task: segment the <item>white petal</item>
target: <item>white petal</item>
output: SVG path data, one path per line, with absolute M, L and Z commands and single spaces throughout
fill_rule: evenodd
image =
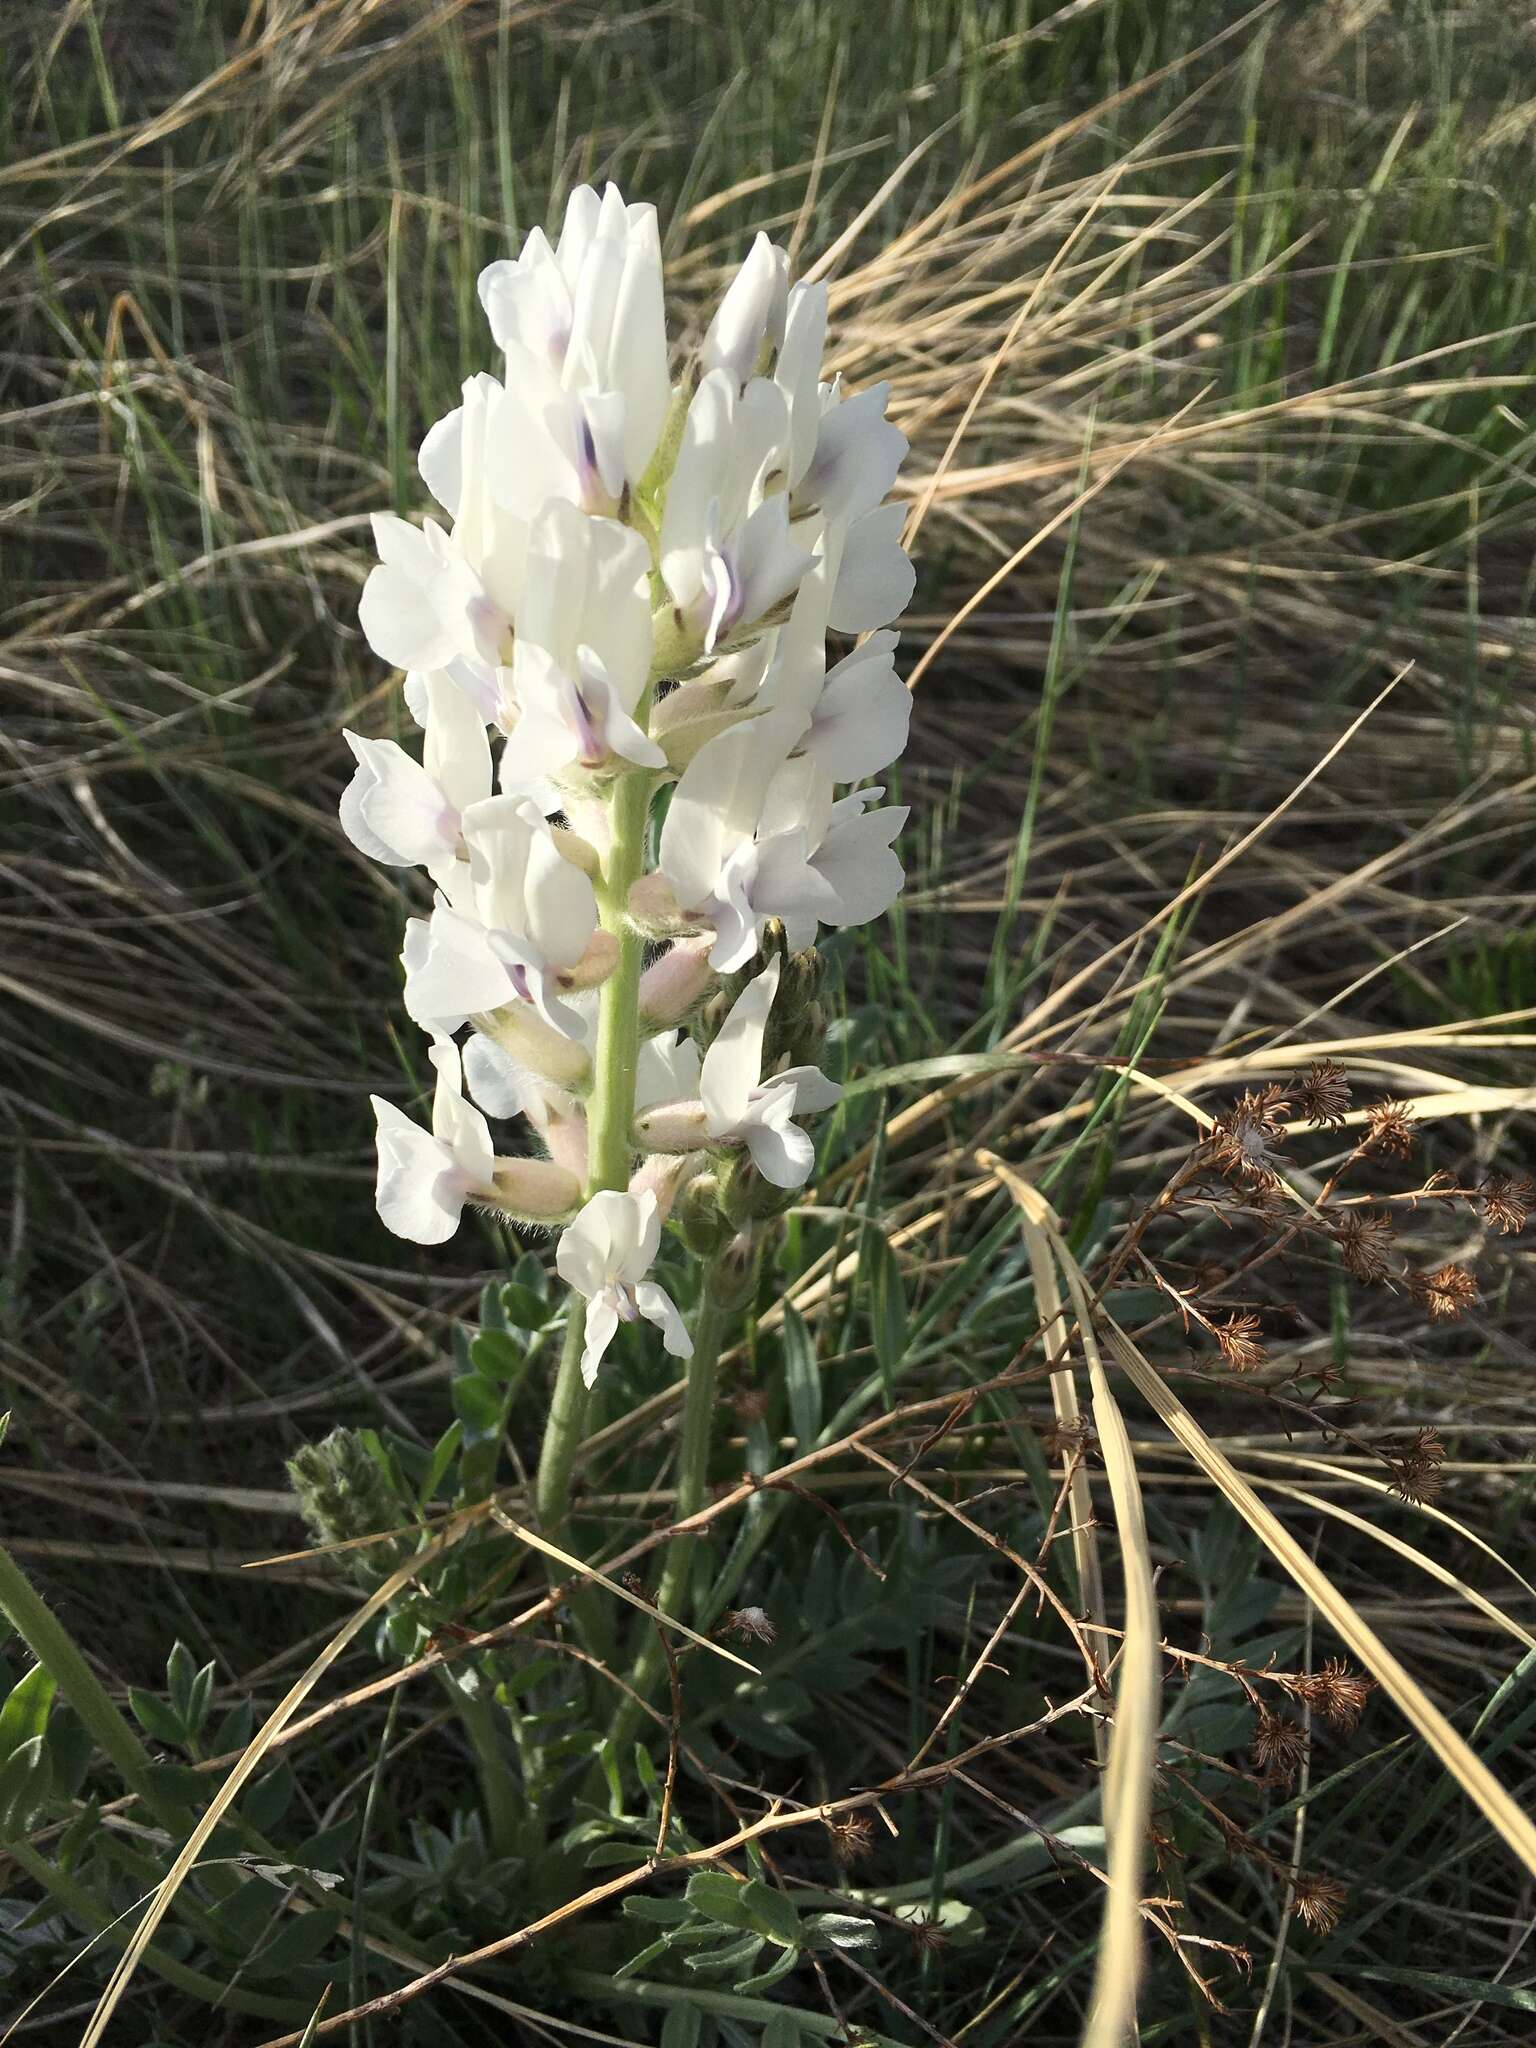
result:
M 389 565 L 379 565 L 369 573 L 359 604 L 359 622 L 370 647 L 379 658 L 400 669 L 430 669 L 442 666 L 460 650 L 452 621 L 441 614 L 430 588 Z
M 889 846 L 909 815 L 905 807 L 887 807 L 835 825 L 814 857 L 814 864 L 837 898 L 835 913 L 821 912 L 823 921 L 841 928 L 866 923 L 883 914 L 899 894 L 905 879 L 900 861 Z
M 465 1083 L 472 1097 L 488 1115 L 504 1119 L 524 1114 L 531 1089 L 524 1071 L 513 1057 L 493 1039 L 477 1031 L 466 1043 L 462 1054 Z
M 809 1135 L 787 1118 L 781 1121 L 755 1121 L 747 1125 L 743 1134 L 751 1157 L 759 1173 L 774 1186 L 788 1190 L 804 1185 L 814 1167 L 814 1147 Z
M 588 1202 L 561 1234 L 556 1251 L 556 1266 L 562 1280 L 590 1300 L 609 1284 L 611 1275 L 609 1211 L 600 1195 Z
M 772 712 L 724 732 L 701 748 L 676 786 L 662 831 L 659 865 L 685 911 L 706 903 L 716 891 L 728 858 L 754 833 L 769 784 L 803 730 L 803 720 L 798 714 Z
M 795 1114 L 814 1113 L 832 1108 L 841 1098 L 844 1092 L 841 1084 L 832 1081 L 817 1068 L 803 1065 L 782 1070 L 773 1077 L 774 1086 L 787 1083 L 794 1089 L 793 1104 Z
M 634 1287 L 635 1302 L 642 1315 L 661 1330 L 664 1347 L 669 1354 L 680 1359 L 691 1358 L 694 1347 L 679 1312 L 666 1291 L 656 1282 L 641 1282 Z
M 433 1135 L 449 1147 L 455 1163 L 469 1188 L 489 1189 L 494 1172 L 494 1151 L 485 1117 L 464 1098 L 461 1058 L 457 1046 L 447 1034 L 435 1033 L 429 1055 L 438 1075 L 433 1108 Z
M 512 999 L 516 993 L 503 963 L 497 956 L 483 927 L 440 902 L 428 923 L 418 919 L 409 920 L 403 957 L 406 969 L 403 1004 L 412 1020 L 425 1028 L 450 1031 L 458 1028 L 471 1014 L 494 1010 Z
M 911 695 L 894 670 L 892 654 L 898 636 L 880 632 L 830 670 L 802 746 L 825 774 L 834 782 L 852 782 L 880 771 L 897 758 L 906 747 L 911 715 Z
M 767 1020 L 778 989 L 781 976 L 780 962 L 776 959 L 741 992 L 703 1059 L 699 1093 L 705 1105 L 712 1135 L 725 1136 L 745 1120 L 752 1091 L 758 1087 L 761 1078 L 763 1043 Z
M 453 1235 L 461 1215 L 464 1194 L 458 1189 L 448 1148 L 405 1116 L 397 1107 L 376 1096 L 371 1098 L 377 1121 L 378 1172 L 375 1192 L 378 1212 L 386 1227 L 401 1238 L 420 1244 L 439 1244 Z
M 581 1370 L 585 1385 L 590 1389 L 595 1382 L 601 1363 L 618 1328 L 619 1316 L 610 1293 L 605 1290 L 588 1301 L 584 1318 L 584 1346 L 581 1361 Z
M 689 405 L 674 471 L 668 484 L 660 540 L 660 565 L 664 579 L 678 605 L 691 608 L 699 595 L 702 555 L 711 504 L 717 502 L 730 452 L 730 433 L 736 395 L 730 377 L 716 370 L 703 378 Z
M 641 1043 L 637 1065 L 636 1094 L 637 1113 L 659 1103 L 675 1101 L 695 1096 L 698 1092 L 701 1071 L 700 1056 L 693 1039 L 685 1032 L 667 1031 Z
M 426 717 L 422 767 L 458 813 L 491 794 L 492 764 L 486 723 L 478 706 L 454 678 L 442 671 L 427 675 L 424 686 Z
M 856 521 L 848 530 L 829 613 L 829 623 L 837 632 L 862 632 L 887 625 L 905 609 L 915 586 L 915 571 L 899 542 L 906 518 L 906 508 L 899 503 L 881 506 Z
M 701 358 L 706 371 L 725 370 L 740 386 L 752 373 L 765 340 L 777 345 L 784 333 L 788 261 L 786 252 L 770 243 L 766 235 L 759 232 L 747 256 L 727 290 L 702 343 Z

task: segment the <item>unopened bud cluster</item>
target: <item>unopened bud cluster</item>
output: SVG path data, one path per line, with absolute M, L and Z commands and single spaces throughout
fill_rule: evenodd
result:
M 340 806 L 344 830 L 373 859 L 426 870 L 436 890 L 431 914 L 408 921 L 403 952 L 406 1013 L 428 1035 L 437 1081 L 430 1131 L 378 1098 L 379 1212 L 392 1230 L 420 1244 L 443 1242 L 472 1202 L 525 1222 L 563 1225 L 558 1270 L 587 1301 L 584 1370 L 590 1380 L 620 1320 L 648 1318 L 678 1356 L 690 1347 L 675 1306 L 648 1274 L 669 1217 L 695 1249 L 718 1251 L 808 1179 L 815 1155 L 798 1118 L 832 1106 L 841 1091 L 822 1074 L 817 933 L 879 917 L 904 881 L 892 843 L 907 814 L 868 784 L 905 746 L 910 699 L 895 670 L 893 621 L 913 590 L 900 504 L 887 502 L 907 441 L 885 417 L 886 386 L 850 394 L 820 376 L 828 298 L 823 284 L 789 284 L 787 255 L 759 235 L 695 350 L 674 366 L 667 334 L 657 217 L 610 188 L 574 192 L 556 246 L 539 233 L 480 277 L 480 296 L 506 375 L 471 377 L 459 405 L 424 437 L 418 466 L 445 519 L 374 519 L 380 561 L 362 593 L 361 625 L 376 654 L 405 672 L 405 702 L 424 732 L 420 754 L 349 732 L 357 769 Z M 520 1117 L 538 1152 L 493 1143 L 489 1121 Z M 618 1167 L 605 1138 L 617 1106 L 628 1132 Z M 651 805 L 671 785 L 664 825 L 654 834 Z M 848 635 L 848 651 L 829 664 L 827 634 Z M 651 954 L 637 980 L 625 967 L 642 943 Z

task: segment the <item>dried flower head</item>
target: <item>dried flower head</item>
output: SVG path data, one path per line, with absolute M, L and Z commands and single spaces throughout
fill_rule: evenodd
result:
M 749 1639 L 770 1645 L 776 1638 L 776 1629 L 764 1610 L 757 1605 L 728 1611 L 719 1624 L 720 1633 L 745 1641 Z
M 1336 1130 L 1342 1128 L 1350 1103 L 1350 1089 L 1345 1070 L 1333 1060 L 1314 1061 L 1305 1075 L 1291 1084 L 1298 1113 L 1308 1121 L 1323 1129 Z
M 1278 1681 L 1286 1693 L 1309 1707 L 1340 1732 L 1350 1733 L 1358 1723 L 1373 1686 L 1372 1681 L 1350 1669 L 1341 1659 L 1329 1659 L 1318 1672 L 1281 1675 Z
M 1048 1458 L 1055 1460 L 1068 1460 L 1085 1457 L 1097 1449 L 1097 1437 L 1090 1425 L 1083 1421 L 1073 1423 L 1054 1422 L 1040 1431 L 1041 1446 Z
M 1443 1486 L 1444 1445 L 1431 1428 L 1420 1428 L 1407 1442 L 1390 1448 L 1388 1455 L 1394 1474 L 1394 1489 L 1404 1500 L 1422 1505 L 1429 1504 L 1439 1496 Z
M 1273 1187 L 1278 1179 L 1276 1156 L 1285 1132 L 1285 1117 L 1291 1105 L 1284 1091 L 1278 1084 L 1269 1084 L 1260 1089 L 1245 1091 L 1238 1102 L 1216 1119 L 1206 1139 L 1207 1153 L 1219 1172 L 1243 1186 Z
M 1433 1321 L 1458 1320 L 1477 1300 L 1478 1289 L 1474 1275 L 1465 1267 L 1449 1263 L 1430 1272 L 1410 1275 L 1409 1285 L 1415 1298 Z
M 1335 1931 L 1348 1896 L 1346 1887 L 1337 1880 L 1325 1875 L 1304 1874 L 1298 1878 L 1295 1893 L 1295 1911 L 1298 1917 L 1311 1932 L 1324 1935 Z
M 906 1923 L 915 1949 L 920 1953 L 936 1953 L 947 1946 L 948 1937 L 944 1929 L 936 1922 L 927 1918 L 915 1918 Z
M 1277 1784 L 1289 1784 L 1304 1760 L 1307 1752 L 1306 1736 L 1300 1726 L 1288 1716 L 1260 1709 L 1250 1747 L 1255 1763 L 1266 1778 Z
M 1214 1327 L 1213 1332 L 1225 1362 L 1234 1371 L 1244 1373 L 1256 1370 L 1266 1361 L 1267 1352 L 1258 1334 L 1261 1328 L 1260 1319 L 1256 1314 L 1234 1314 L 1221 1324 Z
M 1392 1099 L 1373 1104 L 1368 1114 L 1369 1133 L 1366 1142 L 1370 1149 L 1383 1155 L 1409 1156 L 1414 1148 L 1415 1140 L 1411 1115 L 1407 1104 Z
M 869 1853 L 873 1842 L 873 1826 L 867 1814 L 860 1810 L 829 1815 L 825 1822 L 833 1854 L 839 1864 L 848 1865 L 860 1860 Z
M 1395 1231 L 1392 1217 L 1387 1212 L 1351 1209 L 1342 1216 L 1335 1227 L 1335 1242 L 1346 1271 L 1364 1284 L 1379 1284 L 1387 1278 L 1391 1269 L 1388 1255 L 1395 1243 Z
M 1523 1229 L 1536 1202 L 1536 1186 L 1528 1176 L 1497 1173 L 1486 1178 L 1478 1192 L 1478 1202 L 1482 1217 L 1500 1234 L 1513 1234 Z

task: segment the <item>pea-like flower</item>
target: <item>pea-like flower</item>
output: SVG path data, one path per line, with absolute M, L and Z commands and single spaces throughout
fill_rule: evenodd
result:
M 377 1122 L 378 1173 L 375 1198 L 381 1219 L 397 1236 L 422 1245 L 443 1243 L 456 1232 L 466 1202 L 484 1201 L 532 1220 L 557 1221 L 571 1212 L 580 1196 L 579 1182 L 573 1174 L 551 1161 L 496 1158 L 485 1117 L 463 1098 L 460 1055 L 451 1038 L 435 1033 L 429 1054 L 437 1074 L 430 1133 L 382 1097 L 371 1098 Z
M 556 1264 L 561 1277 L 587 1301 L 581 1369 L 585 1383 L 590 1387 L 620 1322 L 644 1318 L 660 1329 L 665 1349 L 675 1357 L 690 1358 L 693 1346 L 676 1306 L 661 1284 L 646 1279 L 659 1249 L 661 1222 L 654 1194 L 603 1191 L 594 1194 L 563 1232 L 557 1248 Z
M 423 865 L 435 879 L 446 880 L 463 853 L 463 815 L 471 806 L 491 795 L 492 763 L 485 723 L 471 701 L 443 672 L 423 677 L 424 749 L 420 764 L 396 743 L 343 732 L 358 765 L 340 803 L 340 821 L 350 841 L 371 858 L 390 865 Z
M 702 1060 L 698 1100 L 665 1103 L 639 1117 L 637 1129 L 644 1143 L 660 1151 L 689 1151 L 700 1147 L 745 1147 L 761 1175 L 780 1189 L 800 1187 L 808 1179 L 814 1163 L 813 1142 L 792 1118 L 832 1107 L 841 1098 L 842 1088 L 812 1066 L 795 1066 L 763 1080 L 762 1071 L 766 1025 L 781 982 L 781 963 L 777 958 L 741 992 Z
M 403 959 L 406 970 L 405 1007 L 414 1021 L 430 1029 L 454 1031 L 473 1014 L 493 1012 L 512 1002 L 531 1002 L 553 1029 L 574 1037 L 579 1026 L 558 992 L 587 953 L 597 928 L 597 908 L 591 879 L 563 855 L 549 823 L 529 799 L 500 795 L 471 806 L 461 822 L 469 858 L 466 881 L 451 895 L 441 892 L 430 921 L 414 919 L 408 924 Z

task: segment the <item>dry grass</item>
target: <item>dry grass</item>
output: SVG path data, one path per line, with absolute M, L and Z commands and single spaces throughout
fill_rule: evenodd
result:
M 1022 57 L 979 11 L 980 67 L 941 67 L 859 133 L 825 81 L 724 154 L 741 87 L 705 87 L 669 35 L 600 11 L 332 1 L 232 15 L 217 62 L 192 78 L 112 9 L 70 4 L 16 75 L 0 210 L 9 294 L 0 373 L 6 479 L 4 1100 L 12 1162 L 3 1347 L 16 1421 L 1 1479 L 19 1537 L 113 1673 L 149 1682 L 177 1633 L 219 1659 L 219 1697 L 285 1698 L 269 1726 L 320 1805 L 375 1760 L 387 1700 L 416 1701 L 441 1652 L 377 1675 L 315 1576 L 245 1569 L 292 1541 L 282 1456 L 341 1417 L 430 1442 L 497 1243 L 407 1269 L 370 1216 L 365 1092 L 399 1092 L 416 1056 L 387 1035 L 399 896 L 339 840 L 337 726 L 395 715 L 352 621 L 372 505 L 412 497 L 405 450 L 466 367 L 455 332 L 504 214 L 591 170 L 672 195 L 674 288 L 702 307 L 749 218 L 781 229 L 829 273 L 846 376 L 892 376 L 925 572 L 914 617 L 913 887 L 893 928 L 844 958 L 865 1072 L 738 1378 L 773 1385 L 799 1328 L 830 1391 L 821 1442 L 773 1456 L 868 1543 L 895 1498 L 985 1567 L 917 1650 L 870 1680 L 871 1726 L 826 1703 L 840 1755 L 863 1743 L 857 1791 L 756 1761 L 760 1799 L 711 1753 L 685 1785 L 703 1846 L 673 1862 L 743 1869 L 746 1844 L 779 1834 L 793 1881 L 826 1881 L 808 1842 L 825 1812 L 880 1810 L 934 1848 L 932 1898 L 1006 1842 L 1047 1845 L 1005 1906 L 987 1891 L 990 1950 L 883 1962 L 890 1996 L 845 1974 L 797 2000 L 913 2040 L 1117 2039 L 1142 1949 L 1145 2038 L 1496 2041 L 1519 2033 L 1531 1711 L 1511 1674 L 1529 1664 L 1529 1253 L 1470 1200 L 1408 1199 L 1436 1171 L 1464 1190 L 1530 1163 L 1532 638 L 1527 622 L 1530 273 L 1472 196 L 1442 233 L 1438 112 L 1386 118 L 1327 201 L 1282 178 L 1281 122 L 1316 140 L 1354 66 L 1408 63 L 1384 10 L 1258 10 L 1174 75 L 1097 47 L 1019 133 L 991 132 L 984 79 Z M 1145 1215 L 1234 1097 L 1329 1057 L 1355 1094 L 1342 1132 L 1291 1131 L 1289 1200 L 1316 1208 L 1379 1098 L 1407 1100 L 1421 1158 L 1361 1179 L 1416 1271 L 1473 1266 L 1479 1303 L 1443 1322 L 1407 1284 L 1355 1288 L 1321 1246 L 1226 1210 Z M 1381 1707 L 1347 1750 L 1314 1749 L 1295 1795 L 1255 1786 L 1231 1742 L 1202 1777 L 1199 1715 L 1155 1727 L 1154 1689 L 1181 1701 L 1255 1558 L 1209 1535 L 1215 1495 L 1233 1503 L 1297 1586 L 1210 1653 L 1228 1665 L 1284 1634 L 1313 1673 L 1348 1644 L 1476 1804 L 1454 1803 Z M 663 1541 L 668 1490 L 635 1479 L 676 1398 L 645 1380 L 585 1454 L 589 1532 L 609 1574 Z M 486 1964 L 654 1879 L 642 1871 L 476 1938 Z M 591 1977 L 502 1998 L 492 1973 L 477 1995 L 545 2030 L 604 2006 Z M 380 1995 L 472 2029 L 436 1955 L 409 1955 Z M 474 1624 L 497 1643 L 556 1626 L 555 1603 L 528 1573 Z M 1205 1265 L 1211 1303 L 1261 1319 L 1264 1361 L 1238 1376 L 1198 1314 Z M 1439 1432 L 1439 1502 L 1400 1499 L 1392 1459 L 1415 1430 Z M 859 1218 L 896 1254 L 906 1318 L 893 1361 L 879 1287 Z M 1071 1840 L 1107 1727 L 1106 1859 Z M 1020 1266 L 1003 1179 L 1061 1216 Z M 769 1524 L 807 1560 L 827 1518 L 785 1494 Z M 1302 46 L 1315 70 L 1289 108 L 1262 97 L 1265 69 Z M 619 71 L 641 48 L 663 70 L 653 103 L 626 102 Z M 1065 1358 L 1086 1375 L 1103 1464 L 1085 1452 Z M 731 1486 L 699 1526 L 746 1528 L 756 1490 Z M 1311 1882 L 1334 1869 L 1355 1887 L 1337 1936 Z M 402 1764 L 393 1796 L 432 1808 L 441 1771 Z M 870 1896 L 912 1886 L 905 1847 L 884 1847 Z M 1123 1626 L 1110 1721 L 1093 1650 Z M 1487 107 L 1477 133 L 1501 150 L 1512 107 Z M 735 1476 L 754 1440 L 733 1424 L 720 1472 Z M 632 1983 L 630 2021 L 677 2009 Z M 294 1718 L 327 1671 L 343 1689 Z

